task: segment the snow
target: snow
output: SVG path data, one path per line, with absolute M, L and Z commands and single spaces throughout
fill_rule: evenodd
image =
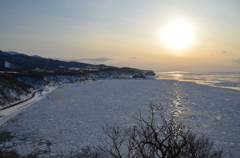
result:
M 36 93 L 35 96 L 27 101 L 11 107 L 0 111 L 0 126 L 6 122 L 7 121 L 14 116 L 18 114 L 23 110 L 24 110 L 23 107 L 25 108 L 31 105 L 37 101 L 38 101 L 46 97 L 48 93 L 49 93 L 58 87 L 47 87 L 42 90 L 44 91 L 38 92 Z M 22 100 L 29 99 L 27 98 L 22 98 Z
M 7 51 L 9 52 L 4 52 L 12 55 L 16 55 L 20 54 L 20 53 L 12 51 Z
M 87 66 L 87 68 L 94 69 L 98 69 L 100 67 L 96 66 Z
M 39 58 L 44 58 L 42 57 L 37 55 L 33 55 L 32 57 Z
M 96 145 L 103 136 L 102 127 L 107 123 L 111 125 L 117 124 L 121 126 L 132 126 L 135 122 L 135 117 L 139 117 L 140 110 L 144 118 L 147 113 L 149 103 L 162 103 L 166 113 L 172 112 L 195 132 L 206 135 L 216 142 L 216 145 L 223 146 L 225 149 L 230 150 L 236 155 L 240 155 L 240 139 L 239 135 L 240 127 L 240 97 L 240 91 L 215 87 L 188 82 L 182 82 L 174 80 L 147 80 L 119 79 L 112 80 L 108 79 L 89 83 L 78 83 L 62 86 L 48 94 L 48 96 L 26 108 L 19 109 L 18 114 L 10 120 L 4 123 L 1 127 L 0 131 L 10 131 L 15 137 L 8 142 L 13 143 L 16 150 L 23 154 L 34 152 L 46 153 L 49 155 L 59 154 L 65 151 L 76 150 L 88 144 Z
M 7 68 L 14 68 L 13 64 L 7 61 L 5 61 L 5 65 L 3 65 Z
M 44 79 L 40 78 L 26 77 L 24 76 L 16 78 L 21 82 L 40 88 L 46 86 L 46 84 L 50 86 L 61 85 L 61 84 L 72 83 L 86 81 L 93 80 L 90 78 L 87 77 L 89 76 L 78 76 L 63 75 L 59 75 L 55 76 L 45 76 Z
M 84 70 L 84 68 L 80 68 L 72 67 L 73 68 L 69 68 L 69 70 L 76 70 L 74 71 Z

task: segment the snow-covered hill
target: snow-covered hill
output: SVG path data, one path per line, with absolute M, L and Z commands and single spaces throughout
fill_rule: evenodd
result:
M 13 74 L 15 75 L 11 76 L 9 76 L 2 74 L 0 74 L 0 90 L 1 88 L 0 95 L 0 111 L 3 107 L 4 108 L 20 101 L 23 101 L 30 98 L 32 93 L 38 89 L 43 88 L 47 86 L 54 86 L 69 83 L 84 82 L 82 81 L 96 80 L 91 76 L 86 76 L 66 75 L 55 75 L 49 76 L 51 75 L 45 76 L 37 76 L 23 75 L 25 76 Z
M 31 90 L 33 87 L 24 84 L 15 80 L 8 76 L 1 74 L 0 75 L 0 109 L 9 104 L 16 102 L 20 100 L 23 100 L 29 97 L 30 97 Z
M 0 109 L 4 106 L 23 100 L 28 97 L 37 89 L 42 88 L 46 86 L 54 86 L 69 83 L 83 82 L 84 81 L 95 80 L 99 78 L 119 78 L 123 79 L 140 78 L 147 78 L 147 76 L 155 76 L 154 72 L 149 70 L 143 70 L 132 68 L 125 67 L 121 68 L 111 66 L 107 66 L 102 64 L 98 65 L 93 65 L 85 63 L 75 62 L 69 62 L 51 59 L 38 56 L 37 55 L 31 56 L 11 51 L 12 52 L 4 52 L 0 50 L 0 73 L 1 71 L 0 80 L 0 99 L 1 97 L 0 105 Z
M 149 73 L 148 71 L 143 73 L 138 73 L 134 71 L 131 72 L 123 70 L 117 70 L 115 71 L 100 71 L 92 73 L 80 73 L 82 74 L 76 73 L 44 73 L 40 72 L 36 73 L 37 72 L 31 73 L 32 72 L 24 73 L 2 73 L 0 76 L 1 89 L 0 94 L 1 101 L 0 102 L 0 109 L 4 107 L 9 106 L 14 103 L 18 101 L 22 101 L 29 98 L 33 92 L 37 89 L 43 88 L 47 86 L 56 86 L 64 84 L 82 82 L 89 81 L 93 81 L 99 79 L 113 78 L 116 79 L 122 79 L 145 78 L 149 78 L 144 74 Z

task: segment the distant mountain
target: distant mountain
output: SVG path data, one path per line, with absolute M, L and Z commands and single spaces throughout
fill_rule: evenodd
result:
M 77 62 L 72 62 L 74 61 L 69 62 L 51 59 L 50 58 L 46 58 L 35 55 L 34 56 L 30 56 L 23 54 L 11 51 L 12 52 L 6 52 L 0 51 L 0 69 L 1 71 L 5 70 L 14 69 L 19 69 L 27 71 L 38 69 L 38 70 L 42 70 L 63 71 L 63 69 L 78 68 L 87 68 L 88 66 L 102 68 L 108 66 L 101 64 L 103 65 L 95 65 Z

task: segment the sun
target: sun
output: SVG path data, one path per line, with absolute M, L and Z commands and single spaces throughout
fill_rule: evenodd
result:
M 173 20 L 168 23 L 165 28 L 162 32 L 161 34 L 163 43 L 169 47 L 174 49 L 177 50 L 181 50 L 192 45 L 194 41 L 195 34 L 193 25 L 188 21 L 184 19 L 180 18 Z

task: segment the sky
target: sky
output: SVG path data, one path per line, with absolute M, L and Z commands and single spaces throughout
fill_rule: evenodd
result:
M 240 72 L 240 0 L 131 0 L 26 0 L 0 0 L 0 50 L 5 51 L 15 51 L 20 53 L 70 61 L 76 61 L 94 64 L 103 64 L 121 67 L 131 67 L 159 71 L 185 71 L 190 72 L 195 71 L 218 72 Z

